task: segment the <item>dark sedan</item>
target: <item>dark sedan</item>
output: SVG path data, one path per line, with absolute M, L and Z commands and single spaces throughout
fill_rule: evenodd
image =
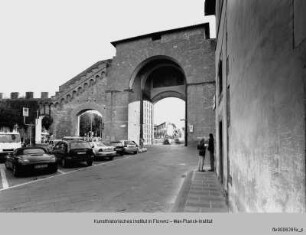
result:
M 14 176 L 18 176 L 19 175 L 23 172 L 36 171 L 47 170 L 52 172 L 56 172 L 58 167 L 57 166 L 56 159 L 54 155 L 48 154 L 44 148 L 38 147 L 26 147 L 24 148 L 20 148 L 16 149 L 13 153 L 8 156 L 5 163 L 6 168 L 12 170 Z
M 92 148 L 88 142 L 79 140 L 68 140 L 66 141 L 61 141 L 57 143 L 53 149 L 53 153 L 56 157 L 58 162 L 62 162 L 61 163 L 63 167 L 68 167 L 71 163 L 78 162 L 87 162 L 87 165 L 90 166 L 92 165 L 94 159 L 94 155 L 92 149 Z

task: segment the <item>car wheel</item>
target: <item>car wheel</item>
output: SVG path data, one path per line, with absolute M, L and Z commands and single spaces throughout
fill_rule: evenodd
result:
M 68 167 L 68 163 L 66 159 L 64 157 L 61 162 L 63 167 L 65 168 Z
M 137 154 L 137 151 L 135 151 L 134 154 Z
M 92 166 L 93 162 L 92 160 L 88 160 L 87 163 L 88 166 Z
M 18 168 L 14 165 L 13 166 L 13 174 L 15 177 L 19 176 L 20 173 Z
M 115 157 L 109 157 L 109 159 L 111 162 L 114 158 Z

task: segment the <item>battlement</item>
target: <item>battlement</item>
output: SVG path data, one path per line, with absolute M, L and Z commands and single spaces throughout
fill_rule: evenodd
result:
M 41 92 L 40 98 L 34 98 L 34 92 L 25 92 L 25 94 L 26 95 L 22 96 L 21 97 L 19 92 L 11 92 L 9 98 L 4 98 L 4 93 L 0 93 L 0 100 L 7 99 L 49 99 L 49 93 L 47 92 Z

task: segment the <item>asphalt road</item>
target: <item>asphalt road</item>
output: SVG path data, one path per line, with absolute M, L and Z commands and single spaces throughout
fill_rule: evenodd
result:
M 172 208 L 182 184 L 188 171 L 196 169 L 198 158 L 195 149 L 182 146 L 172 145 L 168 146 L 155 146 L 148 148 L 148 152 L 116 158 L 112 161 L 96 162 L 94 166 L 90 167 L 85 167 L 79 166 L 74 168 L 64 169 L 60 169 L 58 173 L 51 175 L 31 176 L 14 179 L 10 172 L 5 172 L 5 176 L 10 185 L 3 185 L 2 179 L 2 188 L 0 192 L 0 212 L 170 212 Z M 2 169 L 1 177 L 3 177 L 4 170 Z

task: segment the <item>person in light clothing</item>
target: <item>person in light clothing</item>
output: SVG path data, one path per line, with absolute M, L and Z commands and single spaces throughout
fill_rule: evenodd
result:
M 202 138 L 201 139 L 198 145 L 197 144 L 197 148 L 199 151 L 199 158 L 198 167 L 198 171 L 202 172 L 206 171 L 204 169 L 205 151 L 206 152 L 205 140 L 206 139 Z

